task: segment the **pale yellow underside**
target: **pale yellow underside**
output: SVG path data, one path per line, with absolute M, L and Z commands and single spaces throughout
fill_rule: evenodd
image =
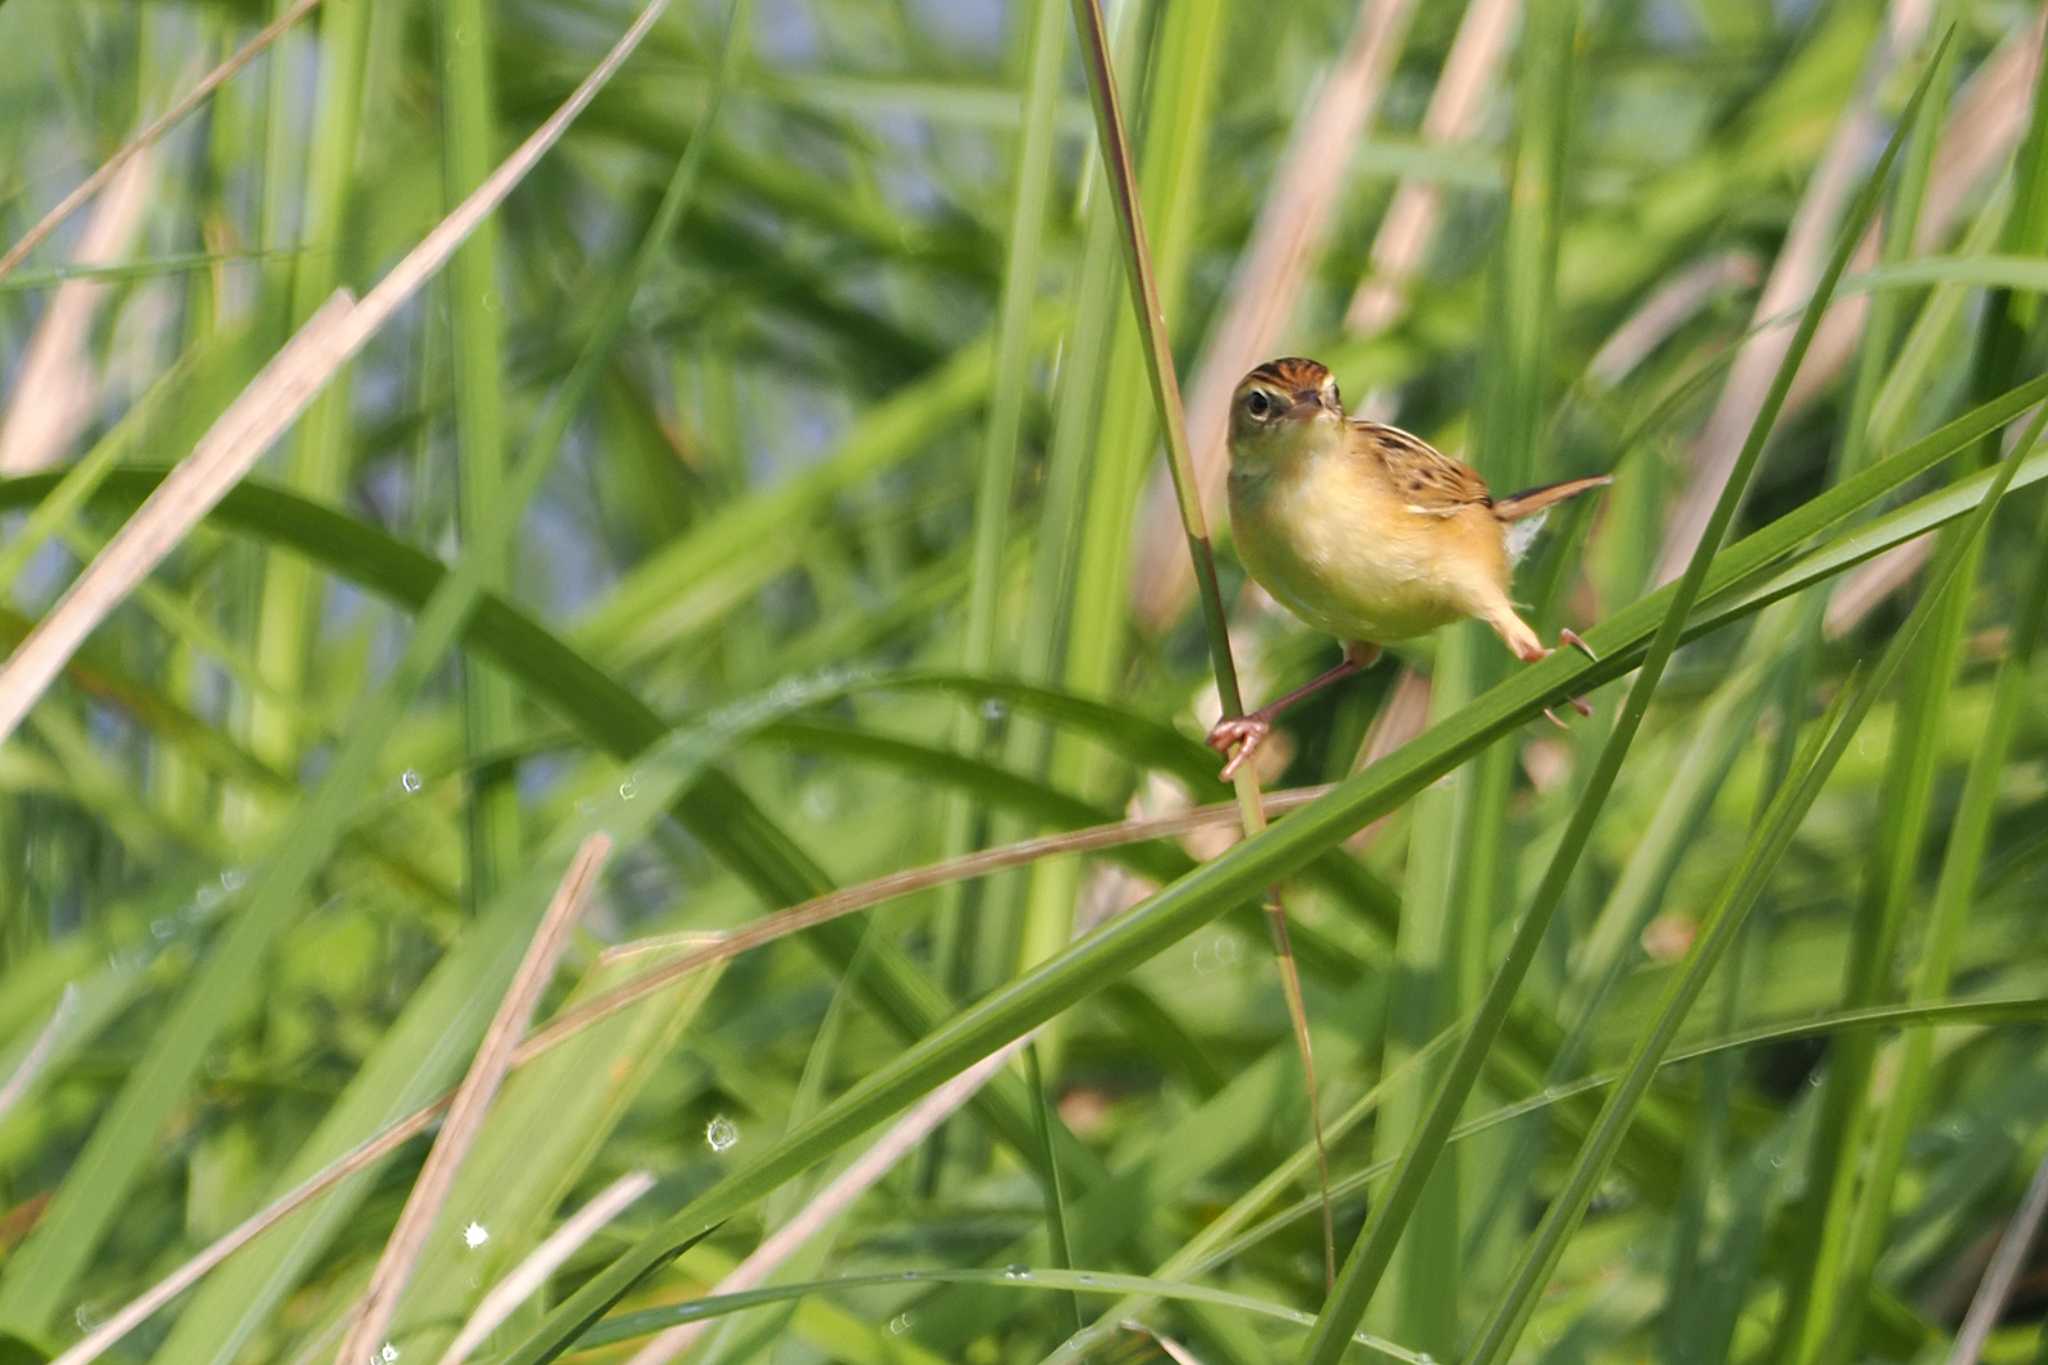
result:
M 1422 635 L 1466 614 L 1492 621 L 1508 603 L 1509 563 L 1502 526 L 1485 505 L 1469 504 L 1446 516 L 1420 510 L 1401 499 L 1370 456 L 1339 448 L 1268 463 L 1234 465 L 1228 484 L 1232 527 L 1239 556 L 1254 578 L 1303 621 L 1348 641 L 1391 642 Z

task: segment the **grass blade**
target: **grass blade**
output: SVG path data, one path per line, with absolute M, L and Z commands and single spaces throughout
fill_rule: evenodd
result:
M 1616 722 L 1531 903 L 1430 1108 L 1409 1141 L 1392 1188 L 1360 1238 L 1303 1354 L 1304 1365 L 1334 1363 L 1377 1286 L 1447 1137 L 1545 935 L 1595 823 L 1706 580 L 1796 372 L 1864 224 L 1873 212 L 1904 133 L 1892 140 L 1848 214 L 1837 245 L 1686 566 Z M 1909 104 L 1906 124 L 1929 88 L 1931 69 Z
M 1511 1353 L 1561 1252 L 1565 1238 L 1575 1229 L 1659 1062 L 1723 952 L 1740 929 L 1776 863 L 1881 691 L 1909 658 L 1919 636 L 1938 611 L 1949 583 L 1956 579 L 2019 464 L 2008 457 L 1985 500 L 1973 511 L 1962 535 L 1943 548 L 1924 595 L 1871 672 L 1839 694 L 1787 784 L 1781 789 L 1745 854 L 1743 864 L 1705 920 L 1680 975 L 1660 1003 L 1656 1021 L 1636 1045 L 1619 1087 L 1603 1108 L 1598 1126 L 1583 1146 L 1565 1185 L 1525 1250 L 1509 1286 L 1483 1330 L 1471 1357 L 1475 1365 L 1493 1365 Z M 2031 448 L 2048 417 L 2046 409 L 2030 425 L 2020 448 Z

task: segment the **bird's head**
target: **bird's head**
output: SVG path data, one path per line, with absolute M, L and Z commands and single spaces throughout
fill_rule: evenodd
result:
M 1231 401 L 1230 448 L 1234 462 L 1269 462 L 1289 459 L 1344 431 L 1345 417 L 1336 380 L 1327 368 L 1313 360 L 1287 356 L 1257 366 L 1239 382 Z

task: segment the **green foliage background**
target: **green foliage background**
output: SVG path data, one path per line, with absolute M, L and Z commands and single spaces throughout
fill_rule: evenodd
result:
M 1262 216 L 1298 213 L 1285 172 L 1384 4 L 1123 0 L 1106 17 L 1172 357 L 1190 399 L 1235 378 L 1227 318 L 1272 307 L 1262 351 L 1321 357 L 1345 388 L 1509 487 L 1612 469 L 1614 488 L 1554 520 L 1519 581 L 1546 638 L 1573 624 L 1602 656 L 1513 666 L 1481 626 L 1458 625 L 1291 717 L 1258 775 L 1267 790 L 1338 784 L 1227 852 L 1236 816 L 923 887 L 697 971 L 516 1073 L 464 1170 L 391 1332 L 403 1360 L 434 1360 L 487 1289 L 584 1202 L 627 1171 L 656 1181 L 492 1335 L 476 1360 L 625 1359 L 655 1330 L 704 1316 L 693 1361 L 1337 1360 L 1357 1329 L 1406 1358 L 1829 1362 L 2039 1356 L 2040 1263 L 1962 1322 L 2048 1148 L 2048 678 L 2048 451 L 2036 445 L 2048 255 L 2048 115 L 2037 96 L 2041 9 L 2007 0 L 1541 0 L 1417 5 L 1396 20 L 1372 117 L 1317 163 L 1330 214 L 1264 274 L 1250 249 Z M 571 1007 L 678 948 L 843 886 L 1017 840 L 1218 804 L 1210 639 L 1192 596 L 1074 18 L 1065 0 L 677 0 L 640 52 L 460 254 L 91 641 L 0 752 L 0 1075 L 22 1081 L 0 1118 L 0 1323 L 25 1359 L 53 1355 L 252 1212 L 459 1079 L 579 836 L 603 828 L 620 844 L 545 1011 Z M 565 97 L 638 10 L 618 0 L 326 0 L 0 286 L 0 631 L 11 646 L 322 298 L 368 287 Z M 9 0 L 0 10 L 0 235 L 11 241 L 282 4 Z M 267 1233 L 114 1347 L 112 1357 L 180 1362 L 331 1359 L 425 1153 L 416 1140 Z M 929 1090 L 1033 1028 L 1033 1048 L 744 1296 L 713 1287 Z M 1235 666 L 1255 700 L 1334 662 L 1335 648 L 1248 591 L 1211 505 Z M 1340 1285 L 1329 1295 L 1302 1072 L 1259 902 L 1284 885 L 1330 1136 Z M 1441 210 L 1411 278 L 1389 278 L 1373 244 L 1394 203 L 1427 187 Z M 1427 110 L 1489 18 L 1505 22 L 1497 64 L 1448 140 Z M 1709 523 L 1717 458 L 1738 472 L 1692 577 L 1673 525 Z M 1361 281 L 1398 286 L 1383 323 L 1346 324 Z M 1556 732 L 1541 708 L 1582 690 L 1597 714 Z

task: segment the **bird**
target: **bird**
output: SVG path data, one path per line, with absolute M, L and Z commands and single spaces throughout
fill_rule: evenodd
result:
M 1227 759 L 1221 776 L 1228 781 L 1271 731 L 1275 716 L 1303 699 L 1374 664 L 1386 643 L 1416 638 L 1464 617 L 1478 618 L 1492 628 L 1520 661 L 1535 662 L 1552 652 L 1517 612 L 1509 594 L 1512 571 L 1551 506 L 1611 483 L 1607 474 L 1575 478 L 1496 498 L 1478 472 L 1398 427 L 1346 416 L 1335 376 L 1315 360 L 1286 356 L 1254 367 L 1237 385 L 1230 405 L 1228 505 L 1236 552 L 1250 576 L 1302 621 L 1345 642 L 1344 660 L 1312 681 L 1243 716 L 1224 718 L 1208 733 L 1207 744 Z M 1559 640 L 1593 657 L 1585 641 L 1567 627 Z M 1574 697 L 1573 707 L 1589 715 L 1587 703 Z

